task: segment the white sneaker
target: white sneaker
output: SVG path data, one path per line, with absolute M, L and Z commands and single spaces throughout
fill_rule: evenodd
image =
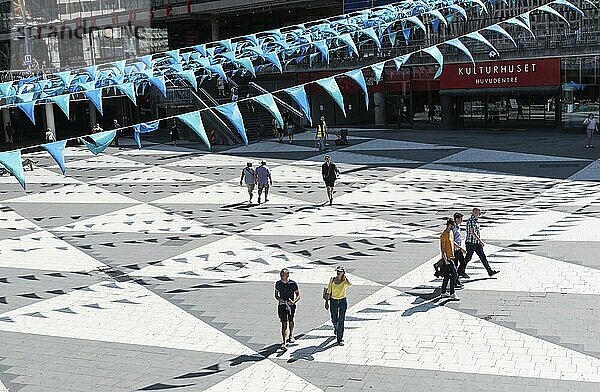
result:
M 291 336 L 288 340 L 288 343 L 293 344 L 295 343 L 295 339 L 292 337 Z
M 441 296 L 442 298 L 446 298 L 450 297 L 450 294 L 448 293 L 442 293 Z
M 451 294 L 450 296 L 449 294 L 449 298 L 452 300 L 460 300 L 460 297 L 455 294 Z

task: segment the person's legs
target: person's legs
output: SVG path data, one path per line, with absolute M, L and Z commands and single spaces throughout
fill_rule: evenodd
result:
M 586 146 L 591 146 L 592 144 L 593 130 L 589 129 L 586 130 L 587 134 Z
M 282 348 L 285 349 L 285 345 L 287 340 L 287 333 L 288 315 L 287 310 L 285 305 L 278 305 L 278 315 L 280 319 L 281 323 L 281 331 L 282 339 L 283 343 Z
M 338 321 L 337 332 L 337 339 L 338 343 L 342 342 L 343 340 L 344 328 L 345 314 L 347 309 L 347 299 L 345 298 L 339 301 Z
M 268 184 L 264 186 L 265 202 L 268 202 L 268 196 L 269 186 Z
M 282 325 L 281 331 L 282 335 L 282 339 L 284 346 L 287 341 L 287 324 L 289 324 L 285 321 L 282 321 L 281 325 Z
M 337 338 L 338 333 L 339 311 L 339 301 L 334 299 L 330 299 L 330 310 L 331 318 L 334 330 L 334 333 Z
M 466 244 L 466 254 L 464 264 L 464 268 L 463 266 L 461 276 L 464 277 L 468 278 L 468 274 L 466 272 L 466 267 L 472 258 L 473 254 L 475 250 L 475 244 L 468 242 Z
M 441 288 L 441 294 L 446 294 L 447 288 L 448 283 L 450 279 L 450 274 L 449 276 L 446 272 L 444 275 L 443 273 L 443 280 Z
M 328 186 L 326 186 L 327 195 L 329 200 L 331 201 L 332 197 L 332 187 Z
M 484 252 L 483 248 L 479 243 L 475 248 L 475 252 L 479 257 L 481 262 L 489 275 L 492 275 L 493 270 L 490 266 L 486 256 Z
M 455 292 L 455 288 L 458 277 L 457 271 L 454 263 L 451 261 L 449 266 L 450 284 L 450 295 L 453 295 Z
M 263 187 L 264 186 L 260 185 L 258 187 L 258 204 L 262 203 L 261 202 L 261 197 L 263 189 Z
M 294 323 L 293 319 L 292 318 L 289 322 L 289 331 L 288 340 L 289 342 L 293 342 L 294 339 L 292 338 L 294 337 L 293 332 L 295 324 Z
M 457 269 L 457 275 L 459 276 L 463 274 L 464 274 L 466 266 L 465 263 L 465 259 L 464 255 L 462 251 L 458 250 L 459 251 L 455 251 L 455 265 Z M 457 279 L 457 285 L 461 285 L 460 280 L 461 279 Z

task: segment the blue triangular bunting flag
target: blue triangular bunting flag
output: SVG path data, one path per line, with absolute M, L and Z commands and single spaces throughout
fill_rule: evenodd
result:
M 157 130 L 160 122 L 160 120 L 157 120 L 149 122 L 143 123 L 133 125 L 134 132 L 133 133 L 134 140 L 139 150 L 142 146 L 141 143 L 140 134 L 145 133 L 149 133 Z
M 229 119 L 229 120 L 235 127 L 247 146 L 248 141 L 245 128 L 241 114 L 238 106 L 236 102 L 232 102 L 227 104 L 214 107 L 218 112 L 222 114 Z
M 35 103 L 36 102 L 32 101 L 31 102 L 27 102 L 19 103 L 17 105 L 27 116 L 34 125 L 35 123 Z
M 345 118 L 346 116 L 345 107 L 342 95 L 338 85 L 334 77 L 330 77 L 323 79 L 317 80 L 316 83 L 326 90 L 329 94 L 334 100 L 342 111 Z
M 300 85 L 302 86 L 291 87 L 284 90 L 298 105 L 301 109 L 305 115 L 311 126 L 312 126 L 312 119 L 311 115 L 310 106 L 304 85 Z
M 371 65 L 371 67 L 374 73 L 375 81 L 378 84 L 381 79 L 382 74 L 385 66 L 385 62 L 386 61 Z
M 266 53 L 262 55 L 263 58 L 268 61 L 276 67 L 281 74 L 283 72 L 281 63 L 277 54 L 278 53 Z
M 102 89 L 96 89 L 92 90 L 88 90 L 83 92 L 86 97 L 92 102 L 97 109 L 101 115 L 103 115 L 102 98 Z
M 21 158 L 21 150 L 12 150 L 14 151 L 0 152 L 0 162 L 19 182 L 23 189 L 26 189 L 26 184 L 25 182 L 23 164 Z
M 189 82 L 196 91 L 198 88 L 197 80 L 195 74 L 193 70 L 187 70 L 179 73 L 181 77 Z
M 166 97 L 167 93 L 166 92 L 166 87 L 165 80 L 164 76 L 159 76 L 155 77 L 150 77 L 148 78 L 149 82 L 159 90 L 164 97 Z
M 79 138 L 93 154 L 97 155 L 104 151 L 110 144 L 113 140 L 116 135 L 116 130 L 109 131 L 105 131 L 98 133 Z
M 68 119 L 70 116 L 70 104 L 69 106 L 70 99 L 70 95 L 68 94 L 64 94 L 66 95 L 61 95 L 52 97 L 48 97 L 49 100 L 57 105 L 63 112 Z
M 272 114 L 276 120 L 280 128 L 283 129 L 284 127 L 283 119 L 273 97 L 270 93 L 266 93 L 268 94 L 264 94 L 251 98 L 256 102 L 260 104 Z
M 120 84 L 115 86 L 116 88 L 124 94 L 132 101 L 135 106 L 137 106 L 137 102 L 134 83 L 127 83 L 123 84 Z
M 66 169 L 64 158 L 65 149 L 67 141 L 66 140 L 62 140 L 50 143 L 42 144 L 41 147 L 45 149 L 52 157 L 58 165 L 64 176 Z
M 201 118 L 200 111 L 195 111 L 187 113 L 176 116 L 177 118 L 183 122 L 189 127 L 198 135 L 208 148 L 210 151 L 211 145 L 204 128 Z
M 355 69 L 357 70 L 350 71 L 345 73 L 345 75 L 349 77 L 355 81 L 359 86 L 362 90 L 365 96 L 365 100 L 367 111 L 369 107 L 369 99 L 368 92 L 365 79 L 361 69 Z

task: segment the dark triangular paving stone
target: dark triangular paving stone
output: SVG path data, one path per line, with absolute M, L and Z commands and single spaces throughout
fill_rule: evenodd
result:
M 196 384 L 183 384 L 175 385 L 159 383 L 157 383 L 152 385 L 138 389 L 138 391 L 157 391 L 162 390 L 177 389 L 181 388 L 194 386 Z
M 6 278 L 2 277 L 1 279 L 0 277 L 0 283 L 9 283 L 8 278 Z
M 27 275 L 23 276 L 19 276 L 19 278 L 27 280 L 37 280 L 35 281 L 40 280 L 34 275 Z
M 26 313 L 23 315 L 27 316 L 41 318 L 47 318 L 47 316 L 44 316 L 42 313 L 38 312 L 35 312 L 31 313 Z
M 66 308 L 54 309 L 53 310 L 58 312 L 72 314 L 77 314 L 76 312 L 71 309 L 67 307 Z
M 42 299 L 42 297 L 41 297 L 35 293 L 28 293 L 26 294 L 20 294 L 19 296 L 27 298 L 36 299 Z
M 6 297 L 0 297 L 0 303 L 3 304 L 7 304 Z
M 93 303 L 91 304 L 86 304 L 82 305 L 82 306 L 95 309 L 106 309 L 102 307 L 97 303 Z
M 47 290 L 46 293 L 54 294 L 59 295 L 60 295 L 66 294 L 66 292 L 62 290 L 58 289 L 56 290 Z
M 10 318 L 11 317 L 3 316 L 5 317 L 0 317 L 0 321 L 3 322 L 13 322 L 15 321 Z

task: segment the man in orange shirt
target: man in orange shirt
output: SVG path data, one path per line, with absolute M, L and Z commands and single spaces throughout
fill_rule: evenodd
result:
M 445 230 L 440 234 L 440 241 L 441 253 L 444 264 L 444 277 L 441 289 L 441 298 L 448 298 L 452 300 L 461 300 L 455 293 L 455 287 L 458 276 L 454 260 L 454 248 L 453 231 L 455 224 L 454 219 L 448 219 L 447 221 Z M 446 293 L 448 282 L 450 282 L 450 292 Z

